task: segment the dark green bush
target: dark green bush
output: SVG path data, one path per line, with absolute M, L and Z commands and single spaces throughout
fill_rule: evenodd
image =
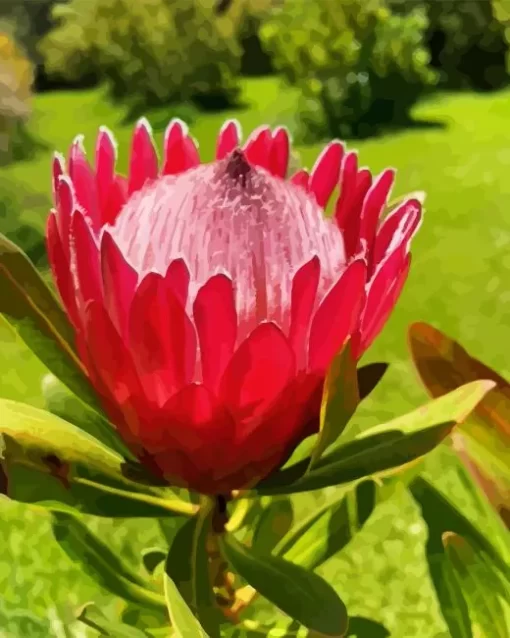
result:
M 73 78 L 79 73 L 93 70 L 106 79 L 113 97 L 124 99 L 135 108 L 185 101 L 196 101 L 202 106 L 222 106 L 234 102 L 238 94 L 237 74 L 241 53 L 235 40 L 224 33 L 213 11 L 214 3 L 205 0 L 91 0 L 71 0 L 70 4 L 60 8 L 60 25 L 48 35 L 42 45 L 48 72 Z
M 418 5 L 426 10 L 429 21 L 426 38 L 431 55 L 431 64 L 440 71 L 441 84 L 450 88 L 486 90 L 499 88 L 508 83 L 506 60 L 508 44 L 505 38 L 505 27 L 497 18 L 495 9 L 497 4 L 502 5 L 501 0 L 389 0 L 393 10 L 405 14 Z
M 330 135 L 355 136 L 369 135 L 382 126 L 408 121 L 410 109 L 427 87 L 435 82 L 436 74 L 429 68 L 429 55 L 423 44 L 423 37 L 427 24 L 424 12 L 417 9 L 405 16 L 392 14 L 383 0 L 317 0 L 307 3 L 296 0 L 287 0 L 282 9 L 264 26 L 262 33 L 266 46 L 273 52 L 275 64 L 290 84 L 296 85 L 302 92 L 300 115 L 303 137 L 310 140 Z

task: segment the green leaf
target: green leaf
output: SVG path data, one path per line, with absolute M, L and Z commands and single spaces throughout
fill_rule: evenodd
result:
M 66 384 L 68 388 L 87 404 L 100 411 L 96 396 L 90 385 L 86 372 L 75 350 L 73 330 L 62 307 L 33 264 L 22 250 L 0 233 L 0 312 L 4 315 L 20 337 L 47 368 Z
M 510 634 L 510 580 L 505 581 L 495 567 L 492 561 L 479 547 L 472 546 L 465 538 L 453 533 L 448 533 L 443 536 L 443 542 L 446 554 L 451 563 L 461 589 L 465 597 L 474 626 L 478 629 L 477 635 L 481 633 L 488 638 L 507 638 Z
M 338 439 L 356 410 L 360 401 L 356 365 L 356 361 L 352 355 L 349 341 L 342 350 L 334 359 L 325 379 L 320 414 L 320 430 L 316 445 L 311 456 L 309 470 L 313 469 L 326 449 Z
M 374 362 L 361 367 L 357 371 L 359 395 L 361 401 L 371 394 L 371 393 L 382 379 L 388 368 L 389 364 L 381 362 Z
M 52 516 L 52 529 L 56 540 L 69 557 L 75 562 L 79 563 L 82 570 L 108 591 L 124 599 L 141 605 L 164 609 L 165 601 L 161 595 L 149 589 L 147 581 L 140 576 L 120 559 L 104 542 L 94 535 L 78 517 L 68 512 L 60 511 L 53 511 Z
M 339 442 L 320 460 L 312 471 L 306 473 L 308 466 L 307 460 L 299 462 L 269 477 L 255 488 L 259 494 L 275 494 L 294 493 L 313 490 L 358 480 L 367 476 L 381 474 L 402 466 L 418 459 L 432 450 L 450 433 L 455 424 L 464 420 L 481 399 L 495 385 L 490 381 L 478 381 L 466 385 L 415 410 L 388 423 L 371 428 L 365 431 L 343 444 Z
M 226 559 L 241 576 L 256 590 L 282 611 L 309 629 L 325 636 L 343 637 L 347 633 L 348 618 L 345 606 L 333 588 L 316 574 L 275 556 L 265 556 L 260 558 L 232 536 L 227 534 L 220 538 L 220 547 Z
M 291 500 L 285 497 L 272 500 L 262 511 L 255 527 L 251 544 L 253 551 L 261 555 L 270 554 L 276 544 L 289 530 L 292 526 L 294 518 L 294 513 Z
M 77 617 L 79 621 L 98 632 L 101 636 L 105 636 L 113 638 L 148 638 L 149 634 L 141 630 L 118 621 L 112 620 L 105 615 L 94 603 L 89 603 L 83 607 Z
M 480 401 L 470 416 L 454 435 L 464 453 L 463 456 L 471 467 L 473 472 L 491 500 L 498 509 L 510 511 L 510 383 L 493 370 L 477 359 L 473 357 L 458 343 L 430 325 L 423 323 L 415 323 L 410 326 L 408 336 L 410 349 L 415 366 L 424 385 L 432 396 L 440 396 L 464 383 L 480 379 L 491 379 L 497 386 Z
M 190 515 L 196 511 L 195 507 L 168 497 L 168 491 L 143 485 L 126 477 L 126 473 L 132 473 L 132 469 L 121 456 L 75 426 L 48 412 L 23 404 L 0 399 L 0 458 L 4 474 L 4 491 L 11 498 L 24 502 L 35 503 L 55 509 L 60 501 L 68 506 L 75 506 L 83 512 L 103 516 L 140 516 L 144 517 Z
M 351 488 L 342 490 L 339 495 L 290 530 L 280 541 L 274 549 L 273 554 L 302 567 L 310 570 L 314 570 L 343 549 L 363 527 L 375 509 L 377 504 L 392 494 L 393 490 L 388 490 L 371 480 L 366 480 Z
M 86 405 L 72 393 L 68 389 L 63 383 L 52 374 L 48 374 L 42 380 L 42 391 L 48 411 L 75 425 L 124 457 L 134 460 L 134 456 L 120 438 L 113 425 L 103 416 Z
M 153 574 L 157 567 L 166 560 L 167 552 L 158 548 L 149 548 L 142 551 L 142 559 L 144 566 L 146 570 L 149 574 Z
M 209 558 L 206 545 L 211 526 L 211 520 L 213 511 L 212 502 L 204 500 L 198 515 L 184 522 L 174 538 L 167 557 L 165 567 L 166 576 L 165 580 L 168 592 L 167 601 L 170 615 L 177 630 L 187 636 L 187 624 L 180 626 L 176 620 L 182 616 L 183 622 L 189 623 L 188 612 L 181 607 L 185 605 L 195 622 L 191 623 L 191 628 L 200 626 L 205 635 L 215 638 L 220 636 L 219 623 L 220 616 L 215 604 L 214 595 L 209 573 Z

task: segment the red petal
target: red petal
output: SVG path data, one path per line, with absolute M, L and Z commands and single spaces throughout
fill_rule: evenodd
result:
M 58 203 L 57 210 L 57 224 L 60 237 L 62 242 L 62 246 L 67 259 L 69 259 L 70 247 L 70 230 L 71 218 L 74 208 L 74 195 L 72 185 L 69 177 L 65 176 L 61 176 L 58 181 L 57 188 L 57 198 Z
M 284 179 L 287 174 L 290 150 L 290 141 L 288 131 L 283 128 L 279 128 L 274 131 L 269 165 L 270 172 L 274 175 Z
M 376 237 L 372 263 L 374 269 L 384 258 L 391 246 L 395 248 L 400 245 L 407 244 L 412 238 L 418 229 L 421 219 L 421 214 L 422 210 L 421 203 L 415 199 L 410 199 L 398 207 L 385 219 L 380 228 Z
M 71 255 L 71 265 L 75 279 L 75 284 L 80 305 L 83 312 L 86 303 L 90 300 L 98 301 L 102 300 L 102 291 L 100 271 L 99 250 L 94 238 L 91 230 L 83 214 L 79 210 L 73 213 L 71 224 L 71 242 L 72 246 Z
M 320 274 L 320 261 L 318 257 L 314 257 L 310 261 L 300 268 L 293 278 L 291 298 L 291 319 L 289 335 L 289 341 L 295 353 L 299 369 L 306 364 L 306 348 L 310 326 L 310 322 L 314 307 L 318 286 Z
M 343 146 L 340 142 L 334 141 L 328 144 L 319 156 L 311 172 L 310 183 L 309 189 L 314 195 L 319 205 L 325 208 L 335 188 L 338 184 L 340 175 L 340 169 L 344 152 Z
M 307 170 L 301 169 L 294 174 L 290 179 L 290 182 L 297 186 L 301 187 L 308 191 L 309 189 L 309 184 L 310 176 Z
M 160 406 L 167 402 L 172 394 L 191 381 L 195 366 L 196 352 L 196 337 L 194 328 L 182 305 L 173 293 L 167 280 L 155 273 L 149 273 L 141 282 L 132 301 L 129 320 L 129 339 L 132 353 L 146 395 Z
M 222 127 L 218 137 L 216 149 L 216 159 L 221 160 L 239 146 L 241 134 L 239 123 L 235 120 L 228 120 Z
M 326 371 L 335 355 L 339 352 L 346 341 L 351 336 L 357 325 L 364 300 L 364 289 L 366 278 L 366 263 L 362 260 L 357 260 L 350 264 L 323 300 L 313 319 L 310 334 L 309 357 L 309 369 L 313 371 Z
M 101 213 L 101 223 L 105 224 L 105 218 L 109 217 L 108 213 L 110 193 L 115 177 L 116 149 L 113 136 L 107 128 L 101 126 L 96 145 L 96 185 L 97 189 L 99 206 Z
M 165 277 L 165 279 L 169 287 L 180 302 L 183 307 L 185 307 L 187 301 L 190 279 L 190 274 L 184 259 L 176 259 L 169 264 Z
M 58 205 L 58 192 L 59 178 L 64 175 L 65 169 L 65 161 L 62 155 L 58 153 L 55 153 L 53 158 L 52 167 L 52 185 L 53 195 L 55 199 L 55 204 Z
M 106 206 L 102 212 L 102 225 L 110 224 L 114 224 L 119 213 L 127 200 L 128 192 L 127 182 L 125 178 L 116 175 L 110 189 Z
M 395 176 L 395 171 L 391 169 L 386 169 L 378 178 L 367 193 L 363 206 L 361 215 L 359 249 L 365 249 L 368 254 L 372 250 L 379 220 L 392 188 Z
M 255 130 L 248 139 L 244 147 L 246 160 L 253 166 L 259 166 L 267 170 L 270 170 L 270 156 L 272 145 L 272 136 L 270 128 L 266 126 L 262 126 Z
M 252 420 L 262 415 L 273 407 L 274 403 L 285 389 L 295 374 L 295 358 L 291 348 L 281 331 L 275 324 L 267 323 L 258 326 L 239 347 L 231 359 L 222 379 L 221 386 L 221 394 L 237 421 Z
M 150 125 L 143 117 L 137 124 L 135 128 L 132 140 L 129 171 L 128 188 L 129 195 L 141 189 L 146 182 L 156 178 L 158 174 L 158 160 L 152 137 Z
M 351 212 L 352 208 L 351 203 L 355 197 L 358 171 L 358 160 L 355 152 L 351 152 L 345 156 L 341 170 L 340 181 L 340 192 L 335 209 L 335 219 L 344 236 L 344 243 L 346 246 L 346 251 L 348 255 L 352 254 L 356 250 L 359 231 L 359 218 L 352 219 Z M 353 249 L 349 246 L 354 243 Z
M 189 136 L 187 127 L 183 122 L 176 118 L 170 122 L 165 133 L 164 150 L 164 164 L 162 174 L 166 175 L 173 174 L 178 174 L 196 166 L 200 164 L 200 160 L 196 146 Z
M 224 275 L 219 274 L 210 278 L 198 292 L 193 308 L 195 323 L 200 344 L 203 380 L 206 385 L 216 390 L 222 375 L 234 351 L 237 333 L 237 318 L 232 281 Z
M 87 306 L 85 313 L 86 319 L 86 338 L 91 364 L 94 368 L 94 372 L 107 390 L 116 407 L 121 410 L 122 414 L 132 433 L 136 436 L 140 434 L 140 412 L 143 407 L 141 403 L 141 387 L 128 350 L 114 327 L 102 305 L 96 302 L 90 302 Z M 125 434 L 123 423 L 115 423 Z
M 367 296 L 365 307 L 361 321 L 361 325 L 354 353 L 358 359 L 369 347 L 383 328 L 397 301 L 403 288 L 409 272 L 411 256 L 409 254 L 405 255 L 401 249 L 397 249 L 386 261 L 378 271 L 370 285 Z
M 47 219 L 46 236 L 46 242 L 49 261 L 57 288 L 63 303 L 71 322 L 75 327 L 79 326 L 77 315 L 76 301 L 74 291 L 69 262 L 65 255 L 57 226 L 57 220 L 55 211 L 51 211 Z
M 100 250 L 101 254 L 101 268 L 105 307 L 114 325 L 122 336 L 126 335 L 130 305 L 132 301 L 138 278 L 138 274 L 127 262 L 110 234 L 105 232 L 102 238 Z
M 91 223 L 94 230 L 97 233 L 100 227 L 99 213 L 95 177 L 93 172 L 86 158 L 82 145 L 81 138 L 77 138 L 71 146 L 69 161 L 69 174 L 73 184 L 73 188 L 77 202 L 83 209 Z

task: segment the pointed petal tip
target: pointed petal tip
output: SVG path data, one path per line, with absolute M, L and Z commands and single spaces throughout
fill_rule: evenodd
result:
M 146 130 L 149 135 L 152 135 L 152 127 L 147 117 L 143 116 L 143 117 L 139 118 L 135 126 L 135 131 L 137 131 L 142 128 Z
M 83 153 L 85 156 L 86 154 L 84 143 L 85 138 L 84 134 L 77 134 L 73 140 L 71 147 L 71 152 L 77 149 Z

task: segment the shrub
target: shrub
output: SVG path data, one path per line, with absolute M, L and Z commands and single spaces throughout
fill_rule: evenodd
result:
M 201 0 L 78 0 L 73 0 L 61 16 L 60 26 L 48 35 L 42 46 L 48 70 L 67 76 L 76 74 L 82 68 L 79 60 L 85 61 L 87 65 L 108 81 L 112 97 L 126 99 L 133 107 L 148 106 L 192 100 L 204 106 L 220 106 L 234 102 L 239 90 L 236 76 L 239 66 L 241 53 L 234 38 L 226 37 L 214 15 L 213 6 Z M 69 58 L 73 61 L 68 70 Z
M 472 88 L 482 90 L 500 88 L 508 82 L 506 59 L 508 45 L 505 39 L 505 27 L 497 18 L 495 6 L 499 0 L 390 0 L 390 4 L 394 10 L 405 14 L 415 6 L 421 6 L 426 10 L 429 21 L 426 37 L 431 56 L 431 64 L 440 71 L 442 84 L 450 88 Z
M 18 47 L 12 38 L 4 33 L 0 33 L 0 163 L 6 163 L 11 160 L 20 158 L 29 150 L 30 140 L 25 128 L 25 123 L 31 112 L 30 102 L 33 77 L 32 65 Z
M 359 136 L 369 135 L 381 126 L 407 121 L 410 109 L 427 86 L 435 82 L 436 75 L 429 67 L 429 56 L 423 44 L 423 35 L 428 23 L 422 10 L 417 9 L 404 16 L 391 14 L 383 0 L 320 0 L 307 4 L 297 0 L 288 0 L 283 7 L 263 29 L 262 33 L 267 46 L 274 54 L 275 64 L 289 83 L 299 87 L 302 94 L 300 116 L 303 137 L 309 141 L 326 135 Z

